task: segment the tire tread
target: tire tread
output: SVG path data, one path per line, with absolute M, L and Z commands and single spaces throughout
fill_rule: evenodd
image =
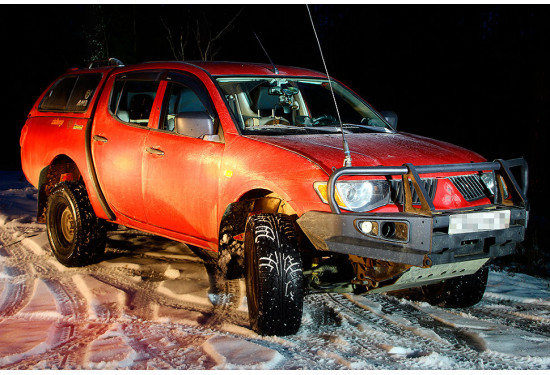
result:
M 253 246 L 246 255 L 256 256 L 258 261 L 258 312 L 248 310 L 250 314 L 257 314 L 257 317 L 251 317 L 252 328 L 257 332 L 264 335 L 287 335 L 296 333 L 300 327 L 303 305 L 304 289 L 301 258 L 298 249 L 296 232 L 293 221 L 287 215 L 277 214 L 258 214 L 250 217 L 247 226 L 247 235 L 252 236 Z M 249 253 L 252 249 L 254 254 Z

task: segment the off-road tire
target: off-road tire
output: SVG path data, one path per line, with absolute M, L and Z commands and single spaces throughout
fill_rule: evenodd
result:
M 75 182 L 61 182 L 53 188 L 48 198 L 46 217 L 47 234 L 53 253 L 59 262 L 68 267 L 86 266 L 100 261 L 105 251 L 106 237 L 106 227 L 103 220 L 99 220 L 92 209 L 84 184 Z
M 248 308 L 251 327 L 257 333 L 263 335 L 286 335 L 295 334 L 300 327 L 303 308 L 304 285 L 301 259 L 297 244 L 296 230 L 293 222 L 287 215 L 279 214 L 258 214 L 249 217 L 246 225 L 245 236 L 245 264 Z
M 469 307 L 474 305 L 481 301 L 486 288 L 488 276 L 488 267 L 484 266 L 474 274 L 453 278 L 434 284 L 422 286 L 422 290 L 425 300 L 431 304 L 437 306 L 454 308 Z

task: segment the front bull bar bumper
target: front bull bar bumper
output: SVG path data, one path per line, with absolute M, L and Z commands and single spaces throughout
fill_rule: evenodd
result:
M 298 221 L 299 226 L 317 249 L 421 267 L 503 256 L 514 253 L 516 243 L 523 241 L 528 219 L 528 204 L 525 194 L 527 190 L 528 173 L 526 161 L 521 158 L 506 161 L 500 160 L 492 162 L 442 165 L 416 166 L 409 164 L 400 167 L 349 167 L 336 170 L 331 176 L 328 183 L 329 201 L 332 213 L 312 211 L 305 213 Z M 467 171 L 495 171 L 498 188 L 493 196 L 493 204 L 448 211 L 437 211 L 420 180 L 419 174 L 455 172 Z M 335 195 L 336 181 L 343 176 L 359 176 L 357 175 L 378 176 L 401 175 L 405 194 L 404 212 L 394 213 L 342 213 L 336 202 Z M 449 232 L 449 225 L 454 215 L 468 215 L 480 213 L 496 214 L 505 212 L 509 218 L 509 225 L 504 228 L 458 233 Z M 389 223 L 397 224 L 406 230 L 406 235 L 398 239 L 385 237 L 379 232 L 375 234 L 366 234 L 361 229 L 361 223 L 366 221 L 379 228 Z M 509 168 L 520 167 L 522 186 L 520 187 Z M 421 204 L 413 206 L 411 184 L 417 192 Z M 502 180 L 505 182 L 508 196 L 504 198 Z

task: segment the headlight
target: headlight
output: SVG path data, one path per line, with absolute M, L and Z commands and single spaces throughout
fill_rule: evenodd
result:
M 481 175 L 481 179 L 489 191 L 494 195 L 496 190 L 496 184 L 495 173 L 493 172 L 487 172 L 489 173 L 484 173 Z M 499 176 L 499 178 L 502 184 L 503 188 L 504 198 L 508 197 L 508 193 L 507 186 L 502 177 L 503 176 Z
M 339 207 L 350 211 L 359 212 L 369 211 L 388 204 L 390 200 L 390 187 L 388 182 L 383 180 L 370 180 L 368 181 L 342 181 L 336 183 L 336 201 Z M 314 187 L 319 196 L 324 203 L 328 204 L 328 191 L 327 182 L 315 182 Z

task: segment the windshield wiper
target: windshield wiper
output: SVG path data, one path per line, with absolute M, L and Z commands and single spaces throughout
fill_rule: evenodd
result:
M 343 124 L 343 127 L 354 127 L 363 128 L 374 132 L 385 133 L 389 133 L 391 132 L 387 130 L 389 129 L 379 127 L 377 126 L 362 125 L 356 124 L 351 124 L 345 123 L 347 124 Z
M 309 133 L 311 131 L 318 131 L 332 133 L 341 133 L 341 128 L 333 126 L 332 128 L 328 128 L 311 126 L 301 126 L 285 125 L 279 124 L 277 125 L 264 125 L 260 126 L 248 127 L 245 129 L 254 131 L 261 130 L 281 130 L 288 129 L 303 130 Z

